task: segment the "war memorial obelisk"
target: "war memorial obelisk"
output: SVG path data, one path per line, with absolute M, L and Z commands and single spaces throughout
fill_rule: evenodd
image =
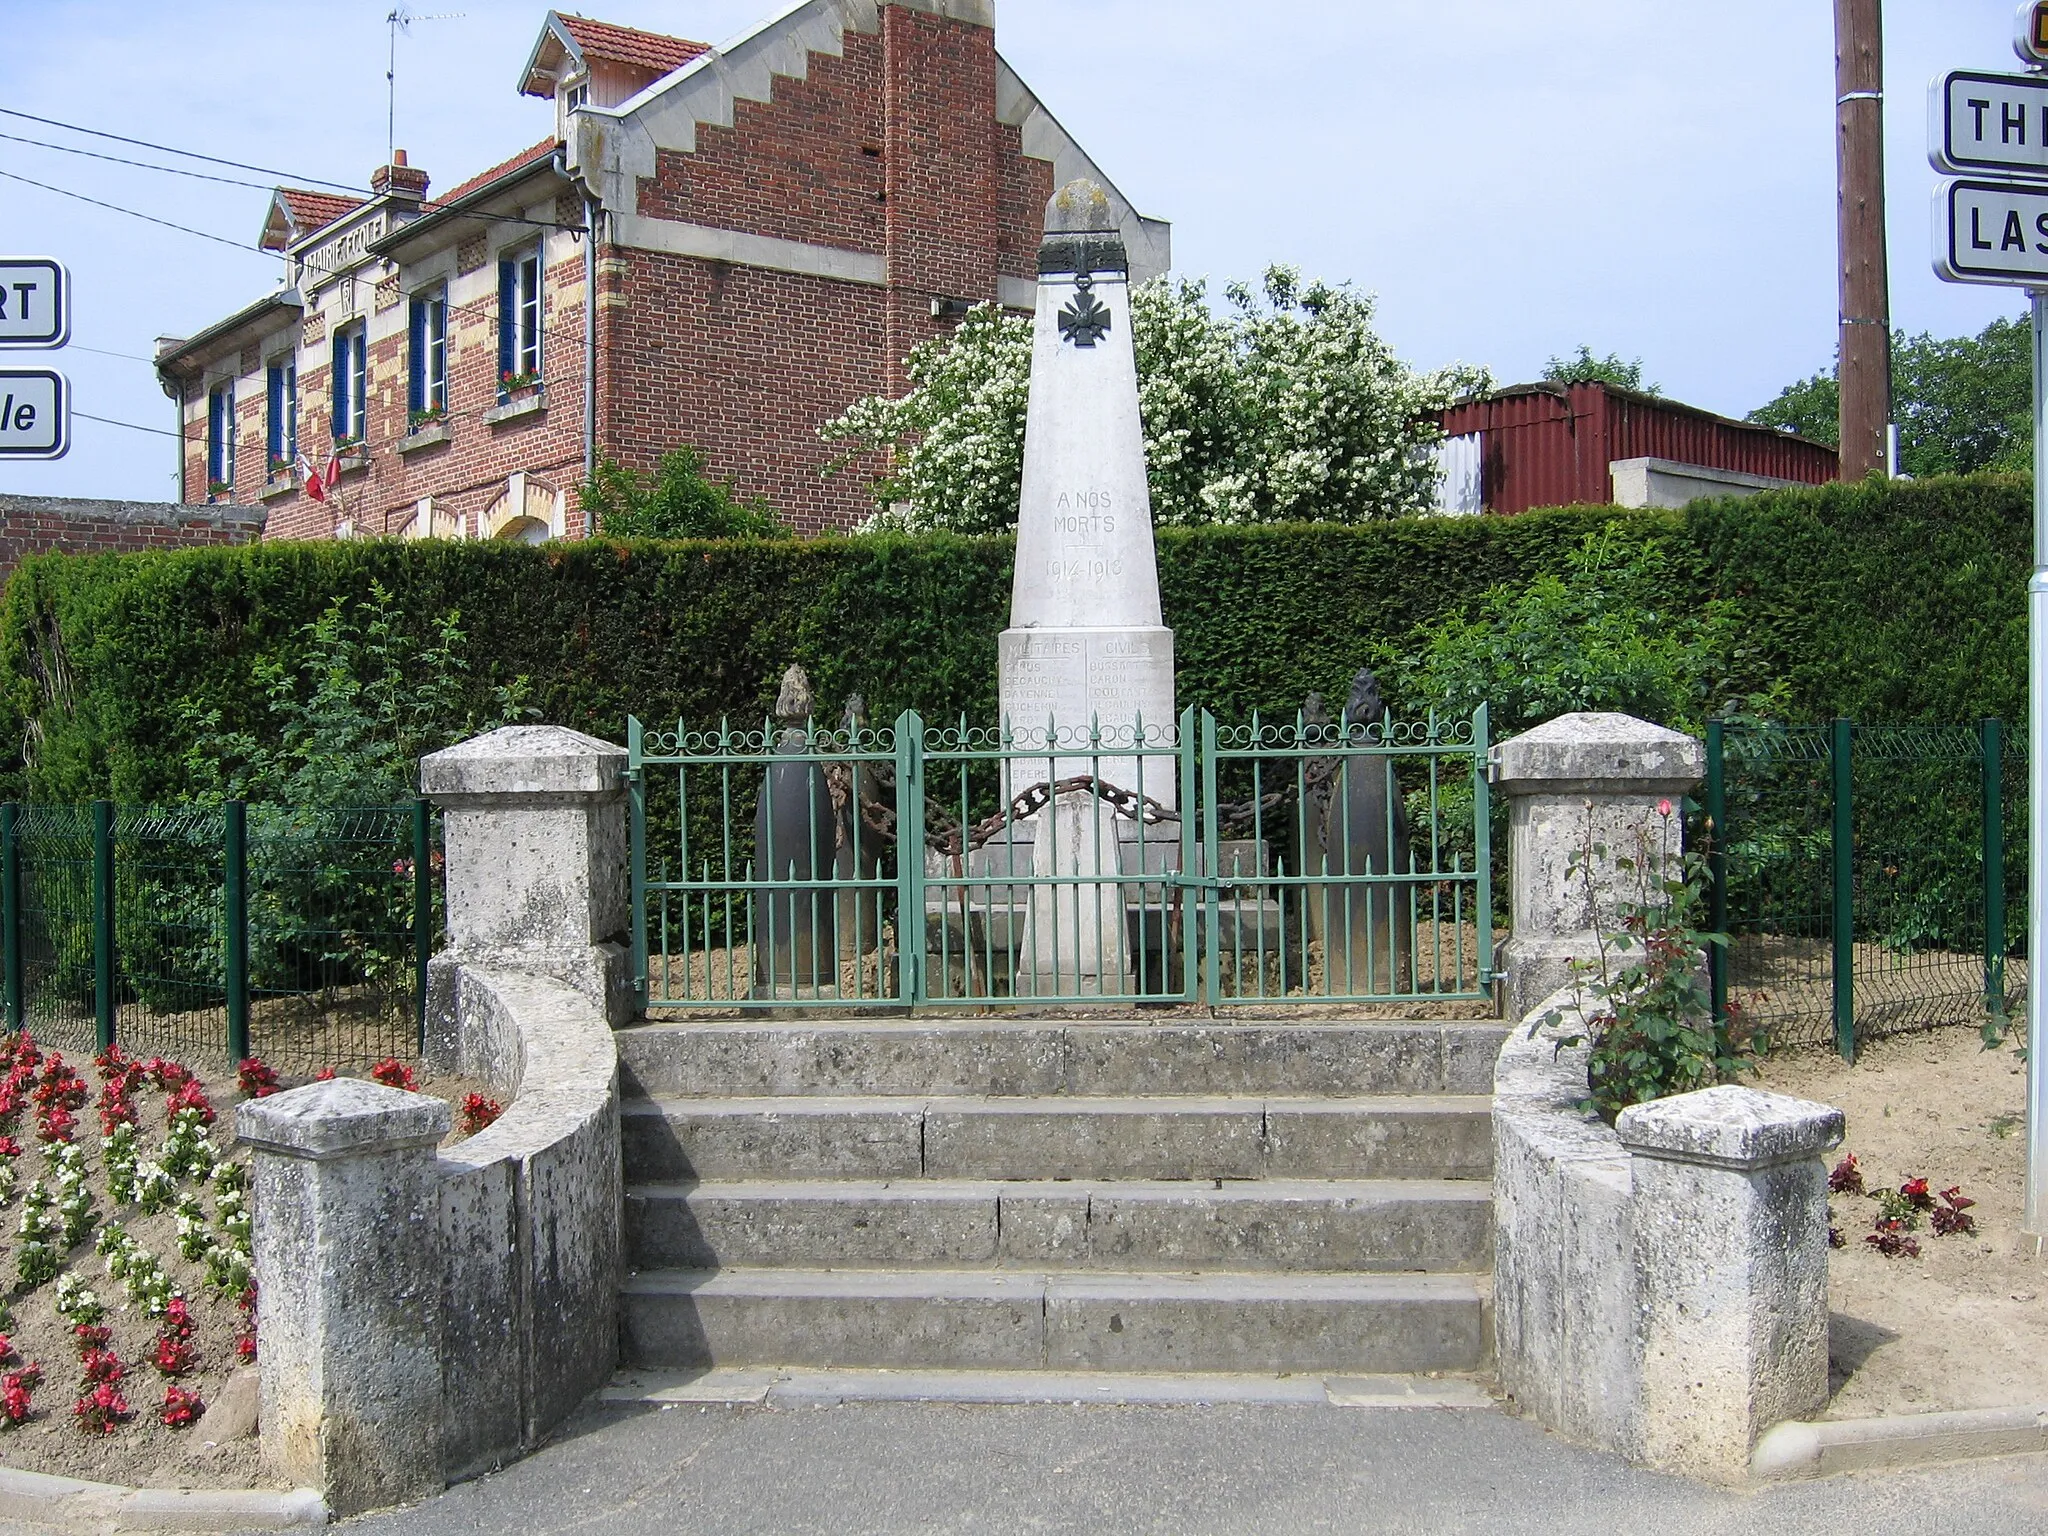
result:
M 1076 180 L 1051 199 L 1041 248 L 1010 627 L 1000 636 L 1000 704 L 1005 725 L 1020 745 L 1047 745 L 1047 756 L 1011 764 L 1011 793 L 1039 782 L 1091 775 L 1131 792 L 1141 789 L 1139 760 L 1128 752 L 1136 728 L 1152 742 L 1171 742 L 1176 725 L 1173 633 L 1162 624 L 1132 331 L 1128 256 L 1105 192 L 1092 182 Z M 1040 814 L 1033 840 L 1033 874 L 1106 878 L 1097 883 L 1033 887 L 1030 923 L 1015 982 L 1019 995 L 1118 993 L 1131 991 L 1133 964 L 1118 873 L 1118 842 L 1113 807 L 1091 792 L 1062 794 Z M 1146 760 L 1142 792 L 1169 806 L 1176 798 L 1170 758 Z

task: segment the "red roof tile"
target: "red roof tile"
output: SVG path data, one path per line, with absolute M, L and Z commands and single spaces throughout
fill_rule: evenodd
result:
M 429 211 L 453 202 L 495 181 L 550 157 L 561 147 L 559 140 L 550 137 L 469 179 L 427 205 Z
M 277 196 L 284 204 L 299 238 L 311 233 L 361 207 L 364 200 L 359 198 L 294 188 L 277 188 Z
M 579 16 L 557 13 L 557 18 L 586 58 L 621 63 L 665 75 L 710 50 L 707 44 L 629 28 Z

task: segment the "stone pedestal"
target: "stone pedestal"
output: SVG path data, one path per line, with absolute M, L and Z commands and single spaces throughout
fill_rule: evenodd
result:
M 237 1108 L 236 1133 L 253 1150 L 254 1196 L 261 1234 L 256 1246 L 262 1451 L 267 1465 L 294 1485 L 321 1488 L 334 1515 L 343 1517 L 436 1493 L 443 1487 L 442 1424 L 443 1263 L 436 1234 L 440 1208 L 434 1149 L 451 1124 L 443 1101 L 351 1079 L 338 1079 L 245 1103 Z
M 1617 867 L 1617 859 L 1634 857 L 1639 833 L 1674 852 L 1681 846 L 1677 802 L 1698 783 L 1704 772 L 1704 748 L 1692 737 L 1618 713 L 1579 713 L 1560 717 L 1499 745 L 1494 790 L 1511 801 L 1510 870 L 1512 934 L 1505 948 L 1506 1017 L 1519 1020 L 1539 1001 L 1572 981 L 1571 962 L 1599 957 L 1597 926 L 1616 932 L 1620 908 L 1636 888 L 1636 876 Z M 1586 859 L 1591 882 L 1571 869 L 1575 859 Z M 1658 808 L 1664 799 L 1673 802 L 1669 820 Z
M 1839 1109 L 1737 1086 L 1724 1086 L 1631 1107 L 1618 1118 L 1615 1131 L 1631 1155 L 1634 1257 L 1641 1360 L 1642 1454 L 1648 1464 L 1732 1482 L 1746 1477 L 1755 1440 L 1773 1423 L 1807 1417 L 1826 1402 L 1828 1381 L 1827 1171 L 1820 1155 L 1841 1141 L 1844 1117 Z
M 1087 878 L 1119 869 L 1118 822 L 1110 807 L 1090 793 L 1061 796 L 1040 813 L 1033 845 L 1033 875 L 1075 877 L 1076 884 L 1032 886 L 1025 944 L 1012 991 L 1016 997 L 1129 994 L 1135 984 L 1122 883 Z
M 627 961 L 630 909 L 624 749 L 569 729 L 552 726 L 514 726 L 493 731 L 421 759 L 421 791 L 444 810 L 448 944 L 430 967 L 427 1057 L 439 1067 L 456 1064 L 452 976 L 461 963 L 484 964 L 558 977 L 587 995 L 615 1025 L 630 1016 L 633 1007 Z

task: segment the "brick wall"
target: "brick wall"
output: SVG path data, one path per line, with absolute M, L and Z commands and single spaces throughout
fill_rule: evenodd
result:
M 263 511 L 247 506 L 199 506 L 76 498 L 0 495 L 0 583 L 28 555 L 54 551 L 77 553 L 126 552 L 197 545 L 251 543 L 263 532 Z
M 598 447 L 639 470 L 683 444 L 703 449 L 710 469 L 805 533 L 849 527 L 874 511 L 860 466 L 822 478 L 834 454 L 817 429 L 863 395 L 904 390 L 906 354 L 954 323 L 931 314 L 934 299 L 993 300 L 1002 277 L 1032 278 L 1053 166 L 1023 155 L 1020 130 L 996 120 L 997 57 L 992 29 L 884 2 L 878 32 L 845 31 L 842 55 L 811 53 L 803 77 L 774 76 L 768 101 L 734 100 L 731 126 L 698 124 L 694 151 L 660 150 L 633 203 L 638 215 L 884 257 L 881 285 L 609 245 L 599 246 Z M 574 493 L 583 476 L 584 248 L 564 233 L 547 235 L 542 412 L 498 421 L 495 260 L 514 233 L 497 227 L 463 238 L 452 259 L 447 442 L 397 452 L 407 427 L 404 297 L 421 277 L 365 269 L 348 305 L 310 301 L 299 334 L 300 452 L 317 467 L 331 449 L 328 337 L 335 326 L 369 315 L 368 467 L 347 473 L 326 505 L 266 478 L 263 364 L 290 336 L 243 352 L 237 390 L 239 446 L 233 501 L 266 505 L 269 538 L 326 538 L 345 522 L 359 535 L 406 533 L 422 498 L 432 497 L 435 527 L 488 537 L 486 515 L 516 471 L 563 497 L 566 535 L 585 534 Z M 580 222 L 581 201 L 540 166 L 519 192 L 529 210 Z M 186 498 L 204 501 L 205 391 L 188 394 Z

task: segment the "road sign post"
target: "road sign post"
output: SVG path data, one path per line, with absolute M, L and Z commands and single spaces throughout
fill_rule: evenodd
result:
M 1935 202 L 1934 263 L 1938 275 L 1947 281 L 2025 287 L 2031 292 L 2034 407 L 2034 563 L 2028 586 L 2029 650 L 2029 793 L 2026 1177 L 2022 1238 L 2037 1256 L 2048 1238 L 2048 987 L 2040 979 L 2048 976 L 2048 0 L 2030 0 L 2018 9 L 2014 48 L 2033 73 L 2016 76 L 1957 71 L 1937 79 L 1930 90 L 1929 154 L 1936 171 L 1960 178 L 1938 185 Z

